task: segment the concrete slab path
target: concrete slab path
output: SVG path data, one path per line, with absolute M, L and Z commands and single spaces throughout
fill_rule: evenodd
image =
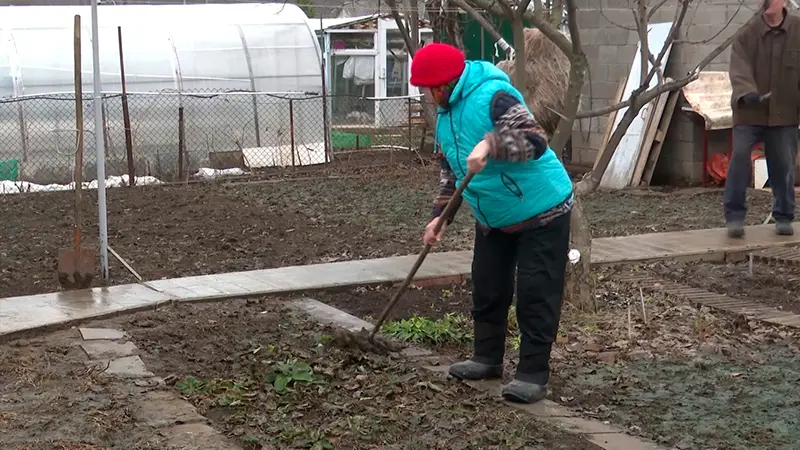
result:
M 285 293 L 354 285 L 402 281 L 416 259 L 416 255 L 298 266 L 161 280 L 80 291 L 62 292 L 0 299 L 0 339 L 31 330 L 66 325 L 84 320 L 144 309 L 175 301 L 198 301 Z M 696 230 L 593 239 L 592 264 L 605 265 L 626 262 L 630 263 L 675 258 L 707 258 L 716 256 L 721 258 L 730 253 L 750 252 L 772 247 L 800 244 L 800 236 L 776 236 L 772 225 L 749 226 L 744 239 L 727 239 L 724 229 Z M 418 280 L 470 274 L 472 254 L 468 251 L 431 253 L 416 275 Z

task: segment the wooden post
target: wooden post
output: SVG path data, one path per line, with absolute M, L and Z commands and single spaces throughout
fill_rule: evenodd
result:
M 131 127 L 127 95 L 125 74 L 123 53 L 122 34 L 121 27 L 118 27 L 119 59 L 120 57 L 120 71 L 122 91 L 122 109 L 124 125 L 126 152 L 126 156 L 128 168 L 129 180 L 129 187 L 135 186 L 135 162 L 133 156 Z
M 183 181 L 184 175 L 185 142 L 184 110 L 183 106 L 180 106 L 178 110 L 179 115 L 178 120 L 178 147 L 179 145 L 178 154 L 178 179 Z

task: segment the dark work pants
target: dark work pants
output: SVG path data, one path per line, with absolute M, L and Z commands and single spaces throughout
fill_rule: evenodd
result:
M 776 221 L 785 222 L 795 220 L 795 196 L 794 189 L 798 139 L 798 126 L 772 127 L 738 125 L 733 128 L 733 151 L 727 174 L 724 195 L 724 210 L 726 222 L 744 222 L 747 213 L 746 198 L 746 191 L 751 179 L 751 150 L 757 142 L 763 141 L 768 171 L 769 183 L 773 193 L 773 217 Z
M 570 213 L 557 218 L 545 226 L 511 234 L 496 230 L 486 233 L 478 227 L 476 232 L 472 270 L 473 287 L 474 357 L 476 361 L 494 365 L 502 364 L 504 355 L 508 313 L 513 298 L 516 272 L 517 276 L 517 303 L 516 312 L 521 334 L 520 355 L 516 378 L 525 381 L 545 385 L 549 379 L 549 363 L 551 347 L 556 338 L 560 318 L 565 278 L 565 272 L 569 247 Z

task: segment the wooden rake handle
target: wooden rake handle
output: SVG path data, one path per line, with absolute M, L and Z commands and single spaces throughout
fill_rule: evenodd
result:
M 426 258 L 432 247 L 430 244 L 425 244 L 416 261 L 410 270 L 404 281 L 396 291 L 382 312 L 374 326 L 369 336 L 371 342 L 379 330 L 406 290 L 413 280 L 417 272 Z M 448 219 L 454 215 L 456 208 L 462 197 L 463 192 L 475 174 L 470 171 L 464 178 L 451 198 L 448 202 L 437 223 L 434 229 L 434 234 L 438 234 Z

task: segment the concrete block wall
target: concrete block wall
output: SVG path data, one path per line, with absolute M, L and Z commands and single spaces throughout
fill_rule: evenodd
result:
M 582 108 L 586 110 L 599 109 L 610 105 L 622 79 L 629 74 L 638 42 L 632 10 L 633 0 L 577 0 L 578 16 L 582 42 L 589 62 L 590 70 L 582 94 Z M 667 76 L 680 78 L 693 69 L 720 43 L 732 34 L 751 17 L 758 5 L 758 0 L 696 0 L 691 3 L 677 41 L 673 46 L 667 65 Z M 699 122 L 680 109 L 684 104 L 682 98 L 675 112 L 656 170 L 654 183 L 698 184 L 701 178 L 703 137 Z M 606 125 L 606 117 L 577 120 L 573 133 L 573 163 L 585 165 L 593 164 L 601 144 Z M 676 2 L 669 1 L 652 16 L 650 23 L 670 22 L 674 19 Z M 727 131 L 711 133 L 709 140 L 709 152 L 728 150 Z M 726 49 L 704 69 L 713 71 L 728 71 L 730 49 Z

